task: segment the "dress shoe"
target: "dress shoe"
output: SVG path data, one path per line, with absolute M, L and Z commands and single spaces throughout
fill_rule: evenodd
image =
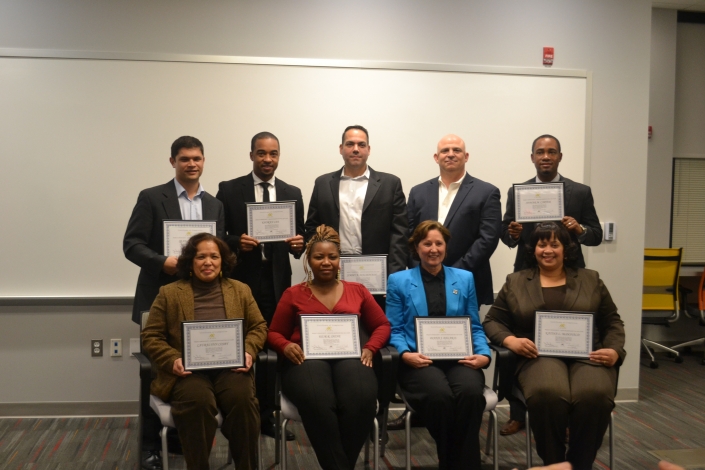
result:
M 274 438 L 275 436 L 276 428 L 275 424 L 271 423 L 264 423 L 261 427 L 261 434 Z M 286 441 L 292 441 L 296 439 L 294 433 L 287 429 L 286 434 Z
M 500 430 L 500 435 L 506 436 L 507 435 L 512 435 L 516 433 L 525 428 L 525 423 L 523 422 L 510 419 L 505 424 Z
M 143 451 L 142 454 L 142 460 L 141 465 L 142 469 L 149 470 L 162 470 L 162 460 L 159 451 Z
M 408 411 L 406 409 L 399 417 L 392 420 L 388 421 L 387 426 L 387 430 L 401 430 L 405 429 L 406 424 L 406 415 Z M 413 413 L 411 417 L 411 427 L 424 427 L 424 425 L 417 413 Z

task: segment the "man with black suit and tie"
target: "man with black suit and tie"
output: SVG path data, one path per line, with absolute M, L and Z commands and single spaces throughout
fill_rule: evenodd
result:
M 426 220 L 440 221 L 450 232 L 451 236 L 443 264 L 472 272 L 477 295 L 478 305 L 493 303 L 494 299 L 491 270 L 489 261 L 498 244 L 501 226 L 501 210 L 499 190 L 494 186 L 468 174 L 464 168 L 470 156 L 466 151 L 464 141 L 456 135 L 447 135 L 439 141 L 434 159 L 439 166 L 441 175 L 411 188 L 408 204 L 408 229 L 411 234 L 418 224 Z
M 225 211 L 225 240 L 233 252 L 237 254 L 238 264 L 230 276 L 248 285 L 268 326 L 283 292 L 290 286 L 292 273 L 289 254 L 293 254 L 296 259 L 300 258 L 304 245 L 304 228 L 302 195 L 300 189 L 285 182 L 275 176 L 280 156 L 280 147 L 278 138 L 270 132 L 261 132 L 252 137 L 250 158 L 253 163 L 253 171 L 238 178 L 220 183 L 216 198 L 223 203 Z M 281 242 L 262 243 L 247 234 L 247 202 L 295 201 L 296 236 Z M 274 437 L 275 424 L 273 419 L 274 391 L 274 370 L 272 374 L 258 374 L 257 385 L 260 401 L 262 434 Z M 287 440 L 294 440 L 294 435 L 287 431 Z
M 536 138 L 532 144 L 531 160 L 536 168 L 536 175 L 524 183 L 564 182 L 564 216 L 561 221 L 568 231 L 576 245 L 597 246 L 602 242 L 603 231 L 596 212 L 590 187 L 564 177 L 558 173 L 558 166 L 562 159 L 561 145 L 557 138 L 551 135 L 545 134 Z M 506 209 L 502 222 L 502 242 L 511 248 L 518 247 L 514 267 L 515 272 L 527 268 L 526 257 L 532 255 L 526 253 L 525 246 L 529 241 L 535 225 L 533 222 L 521 224 L 515 221 L 514 188 L 509 188 Z M 500 430 L 501 435 L 512 435 L 525 427 L 525 408 L 521 402 L 509 396 L 510 406 L 510 418 Z M 585 261 L 581 250 L 579 250 L 576 267 L 585 269 Z
M 312 236 L 319 225 L 324 224 L 332 227 L 339 233 L 341 242 L 341 254 L 370 254 L 387 255 L 388 275 L 406 268 L 407 248 L 406 238 L 407 228 L 406 203 L 400 179 L 393 175 L 375 171 L 366 164 L 371 150 L 368 133 L 364 127 L 356 125 L 345 128 L 339 150 L 344 162 L 344 168 L 317 178 L 311 198 L 305 227 L 307 240 Z M 384 310 L 385 304 L 383 295 L 374 297 Z
M 177 257 L 164 255 L 163 236 L 163 220 L 215 220 L 217 236 L 222 238 L 224 234 L 224 214 L 222 204 L 212 196 L 205 192 L 199 181 L 202 173 L 205 160 L 202 142 L 194 137 L 182 136 L 174 141 L 171 147 L 170 163 L 175 170 L 175 178 L 167 183 L 141 191 L 128 223 L 123 242 L 123 250 L 126 258 L 141 268 L 137 284 L 133 307 L 132 320 L 139 325 L 141 321 L 141 312 L 149 310 L 161 287 L 177 280 L 176 273 Z M 158 416 L 147 406 L 143 411 L 143 443 L 142 467 L 148 470 L 162 469 L 159 433 L 161 426 Z

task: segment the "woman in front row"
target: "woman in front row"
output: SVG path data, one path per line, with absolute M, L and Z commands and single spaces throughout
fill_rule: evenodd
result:
M 297 408 L 320 465 L 325 470 L 352 470 L 372 425 L 376 413 L 377 380 L 372 367 L 373 355 L 386 344 L 390 333 L 390 326 L 383 312 L 367 289 L 361 284 L 338 280 L 340 249 L 339 236 L 334 229 L 321 224 L 306 246 L 304 265 L 309 281 L 291 287 L 284 292 L 273 317 L 268 336 L 268 342 L 282 358 L 282 391 Z M 359 314 L 360 328 L 369 334 L 369 339 L 363 346 L 361 357 L 352 359 L 323 360 L 305 359 L 301 346 L 299 314 Z
M 622 363 L 625 357 L 623 324 L 609 293 L 596 271 L 571 268 L 579 248 L 573 243 L 567 230 L 563 225 L 553 222 L 537 224 L 527 248 L 528 261 L 535 266 L 509 275 L 493 306 L 486 316 L 483 325 L 492 342 L 504 346 L 520 356 L 517 364 L 516 377 L 526 400 L 539 455 L 547 465 L 569 460 L 575 470 L 590 470 L 603 439 L 614 404 L 617 376 L 616 366 Z M 539 355 L 534 341 L 535 315 L 536 310 L 549 310 L 591 312 L 594 316 L 593 350 L 587 360 L 564 359 Z M 570 444 L 566 455 L 566 429 L 569 429 Z
M 413 269 L 392 274 L 389 278 L 386 303 L 387 315 L 392 325 L 391 344 L 398 350 L 401 357 L 398 380 L 407 402 L 418 413 L 436 443 L 440 469 L 480 469 L 479 431 L 486 402 L 483 395 L 484 375 L 481 370 L 490 364 L 490 351 L 478 315 L 478 307 L 472 273 L 443 265 L 450 233 L 440 222 L 426 221 L 418 225 L 409 241 L 410 252 L 421 264 Z M 460 360 L 432 360 L 417 352 L 414 316 L 467 316 L 471 318 L 473 354 Z
M 224 242 L 210 234 L 203 233 L 194 236 L 186 243 L 177 265 L 180 280 L 162 287 L 151 308 L 147 324 L 142 332 L 142 342 L 144 349 L 157 366 L 157 376 L 151 384 L 151 393 L 171 404 L 173 417 L 179 436 L 188 469 L 208 469 L 210 452 L 217 427 L 216 417 L 219 409 L 223 416 L 222 432 L 227 439 L 237 470 L 253 470 L 257 468 L 257 452 L 260 427 L 258 405 L 255 397 L 252 365 L 253 360 L 264 345 L 267 330 L 265 322 L 248 287 L 242 283 L 222 277 L 223 272 L 228 272 L 234 267 L 235 257 Z M 185 371 L 182 361 L 182 322 L 197 320 L 221 320 L 244 318 L 245 367 L 233 370 L 227 369 L 197 371 L 193 372 Z

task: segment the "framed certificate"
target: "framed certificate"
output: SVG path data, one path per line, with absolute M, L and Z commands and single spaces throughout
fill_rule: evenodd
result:
M 387 286 L 387 259 L 386 255 L 346 255 L 340 257 L 340 274 L 342 280 L 361 283 L 373 294 L 386 294 Z
M 316 315 L 300 315 L 302 348 L 306 360 L 311 359 L 328 359 L 359 358 L 361 354 L 361 348 L 358 321 L 359 316 L 354 314 L 320 314 Z
M 185 370 L 197 370 L 244 367 L 246 363 L 244 341 L 244 318 L 209 321 L 191 321 L 182 323 L 182 332 L 183 348 L 182 357 Z
M 513 184 L 515 207 L 515 221 L 519 223 L 531 222 L 552 221 L 561 220 L 564 216 L 564 182 L 551 183 Z
M 542 311 L 537 311 L 535 321 L 535 342 L 539 355 L 575 358 L 588 358 L 593 348 L 593 314 L 582 312 Z
M 204 220 L 163 220 L 164 252 L 164 256 L 180 256 L 183 247 L 192 236 L 201 233 L 209 233 L 216 236 L 216 221 Z
M 416 316 L 415 321 L 417 348 L 418 352 L 432 359 L 460 360 L 473 354 L 471 330 L 471 317 L 467 316 L 438 317 Z
M 247 234 L 261 242 L 270 242 L 281 241 L 296 236 L 295 217 L 295 201 L 281 201 L 279 202 L 251 203 L 246 203 L 247 215 Z

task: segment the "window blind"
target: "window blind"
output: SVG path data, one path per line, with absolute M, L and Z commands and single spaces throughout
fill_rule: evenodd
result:
M 705 160 L 697 159 L 675 158 L 674 163 L 671 232 L 671 248 L 684 247 L 683 263 L 705 263 Z

